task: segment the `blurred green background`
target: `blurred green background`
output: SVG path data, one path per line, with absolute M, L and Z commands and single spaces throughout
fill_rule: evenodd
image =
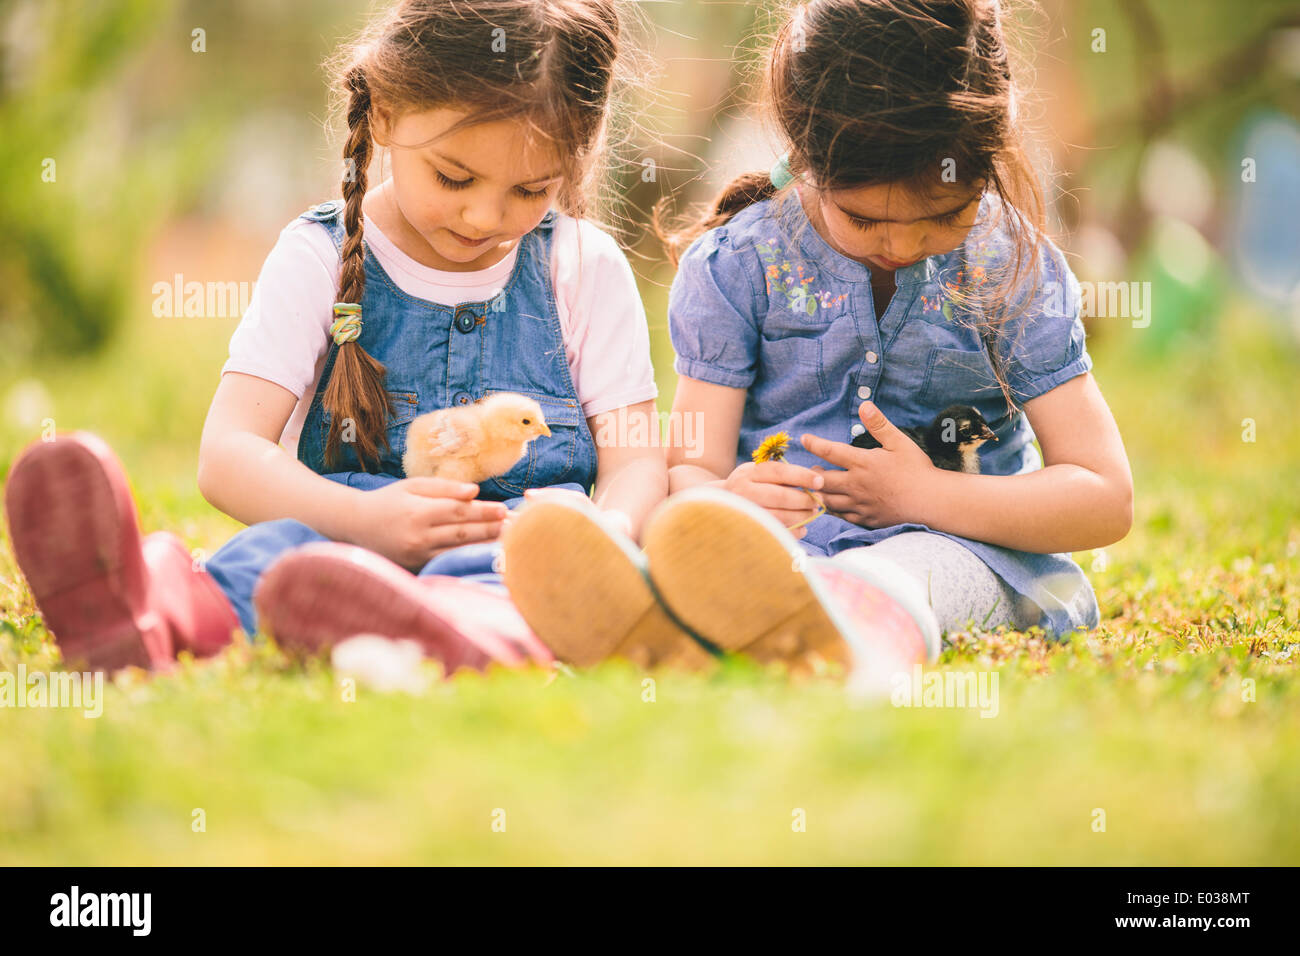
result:
M 119 679 L 99 721 L 60 711 L 0 710 L 0 862 L 751 861 L 1262 863 L 1298 861 L 1300 577 L 1300 388 L 1300 4 L 1196 0 L 1050 0 L 1013 18 L 1034 94 L 1025 105 L 1059 240 L 1082 280 L 1151 283 L 1151 324 L 1100 315 L 1087 322 L 1096 375 L 1119 421 L 1134 468 L 1138 515 L 1126 541 L 1078 557 L 1096 585 L 1105 623 L 1089 638 L 1061 648 L 1031 634 L 959 636 L 944 652 L 943 668 L 1001 670 L 1000 718 L 846 704 L 834 686 L 800 685 L 738 665 L 713 678 L 661 675 L 657 704 L 644 703 L 641 678 L 616 665 L 546 684 L 537 674 L 458 679 L 427 698 L 370 698 L 340 706 L 327 671 L 241 650 L 170 680 Z M 203 502 L 194 483 L 199 433 L 238 314 L 158 315 L 159 283 L 252 284 L 280 229 L 307 206 L 338 194 L 339 140 L 327 135 L 323 59 L 364 21 L 366 4 L 339 0 L 118 1 L 0 0 L 0 281 L 7 292 L 0 366 L 0 468 L 47 426 L 94 429 L 127 464 L 146 531 L 165 527 L 210 553 L 241 526 Z M 676 387 L 664 310 L 671 270 L 645 227 L 650 207 L 665 194 L 682 210 L 743 169 L 767 169 L 777 148 L 747 103 L 753 49 L 773 11 L 758 3 L 638 3 L 648 74 L 625 114 L 639 117 L 619 147 L 608 220 L 623 233 L 646 300 L 663 411 Z M 53 666 L 57 661 L 7 547 L 1 560 L 0 668 Z M 498 840 L 485 828 L 495 806 L 519 809 L 513 837 Z M 218 820 L 206 840 L 189 829 L 196 805 Z M 791 837 L 793 807 L 809 809 L 809 833 Z M 1110 835 L 1090 829 L 1093 808 L 1108 808 Z
M 252 284 L 279 230 L 307 206 L 339 193 L 339 139 L 327 132 L 323 59 L 365 19 L 365 4 L 340 0 L 305 2 L 134 0 L 95 3 L 7 0 L 1 3 L 0 170 L 0 277 L 7 288 L 5 370 L 19 380 L 34 360 L 64 362 L 101 354 L 122 334 L 177 335 L 218 367 L 212 342 L 229 336 L 240 310 L 204 307 L 200 316 L 156 316 L 156 283 Z M 1030 96 L 1020 105 L 1052 205 L 1053 226 L 1081 278 L 1105 282 L 1150 281 L 1158 315 L 1150 328 L 1135 329 L 1122 320 L 1092 322 L 1093 337 L 1119 336 L 1127 348 L 1167 352 L 1179 336 L 1205 334 L 1223 308 L 1242 301 L 1274 322 L 1282 343 L 1300 336 L 1294 189 L 1300 155 L 1300 4 L 1266 0 L 1241 7 L 1216 0 L 1047 1 L 1037 8 L 1014 3 L 1009 29 L 1022 55 L 1016 71 Z M 663 293 L 672 273 L 646 227 L 650 206 L 667 194 L 680 212 L 742 170 L 766 169 L 779 149 L 748 101 L 757 48 L 782 7 L 774 4 L 659 2 L 633 5 L 641 63 L 620 118 L 606 219 L 625 238 L 644 283 L 663 390 L 672 394 L 671 349 L 664 333 Z M 176 415 L 168 440 L 192 435 L 192 420 Z M 371 182 L 384 176 L 380 155 Z

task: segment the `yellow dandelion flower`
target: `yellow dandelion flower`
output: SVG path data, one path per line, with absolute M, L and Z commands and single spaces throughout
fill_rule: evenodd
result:
M 753 452 L 752 459 L 755 463 L 762 463 L 770 461 L 780 462 L 785 460 L 785 453 L 788 447 L 790 439 L 788 434 L 784 432 L 779 432 L 765 438 Z M 827 512 L 826 506 L 820 495 L 807 489 L 803 489 L 816 505 L 815 514 L 787 528 L 792 531 L 804 526 Z
M 769 461 L 783 461 L 789 442 L 789 436 L 784 432 L 778 432 L 764 439 L 759 446 L 752 454 L 752 460 L 756 463 L 761 463 Z

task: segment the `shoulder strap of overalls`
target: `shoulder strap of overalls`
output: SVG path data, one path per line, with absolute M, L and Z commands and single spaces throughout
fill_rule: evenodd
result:
M 340 198 L 324 202 L 312 207 L 302 214 L 298 218 L 321 223 L 329 233 L 341 257 L 342 244 L 346 236 L 346 231 L 342 221 L 342 215 L 344 208 L 344 202 Z
M 558 214 L 553 210 L 549 210 L 532 232 L 531 236 L 536 245 L 536 253 L 541 262 L 546 263 L 549 270 L 549 261 L 552 254 L 553 240 Z

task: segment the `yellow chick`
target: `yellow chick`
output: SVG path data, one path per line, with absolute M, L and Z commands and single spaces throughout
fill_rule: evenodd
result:
M 552 435 L 536 400 L 516 393 L 498 391 L 468 406 L 442 409 L 418 416 L 410 423 L 402 465 L 408 477 L 439 477 L 451 480 L 477 483 L 505 473 L 526 454 L 528 443 L 536 437 Z

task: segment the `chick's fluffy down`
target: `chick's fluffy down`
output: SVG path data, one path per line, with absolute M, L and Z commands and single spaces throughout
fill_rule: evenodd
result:
M 535 400 L 516 393 L 500 392 L 488 396 L 469 406 L 442 409 L 419 416 L 409 426 L 403 463 L 407 477 L 435 477 L 476 483 L 506 473 L 527 453 L 528 442 L 539 436 L 551 434 L 539 405 Z

